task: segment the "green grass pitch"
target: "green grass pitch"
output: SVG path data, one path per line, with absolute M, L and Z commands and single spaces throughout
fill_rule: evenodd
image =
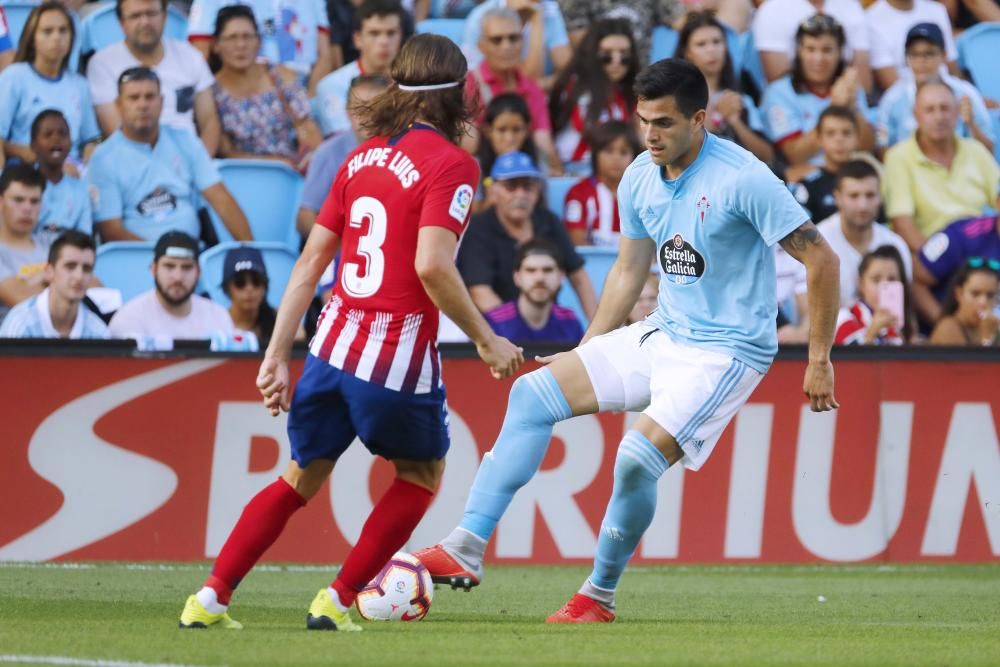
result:
M 467 593 L 438 588 L 429 617 L 419 623 L 364 623 L 362 633 L 307 632 L 303 627 L 310 598 L 333 577 L 334 568 L 268 567 L 252 571 L 235 598 L 230 614 L 245 625 L 244 631 L 180 631 L 176 623 L 186 596 L 200 585 L 208 565 L 172 565 L 84 564 L 79 567 L 0 564 L 0 663 L 61 664 L 160 663 L 183 665 L 388 665 L 400 667 L 462 665 L 1000 665 L 1000 564 L 969 566 L 674 566 L 629 568 L 618 595 L 618 621 L 598 626 L 546 626 L 541 622 L 574 592 L 589 571 L 583 567 L 488 567 L 484 586 Z M 50 663 L 28 662 L 28 656 L 50 656 Z

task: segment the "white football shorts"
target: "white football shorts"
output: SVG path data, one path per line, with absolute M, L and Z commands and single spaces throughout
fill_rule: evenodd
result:
M 594 389 L 600 411 L 637 411 L 647 415 L 674 437 L 684 452 L 683 465 L 697 471 L 708 458 L 726 426 L 748 399 L 763 377 L 761 373 L 742 362 L 725 354 L 690 345 L 677 343 L 667 334 L 644 322 L 639 322 L 593 338 L 575 350 L 582 360 Z

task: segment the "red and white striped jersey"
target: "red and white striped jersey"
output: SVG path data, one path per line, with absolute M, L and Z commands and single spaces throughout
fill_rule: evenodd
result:
M 587 243 L 594 245 L 608 245 L 617 246 L 620 234 L 620 219 L 616 195 L 606 186 L 593 177 L 580 179 L 567 193 L 564 205 L 565 226 L 569 229 L 580 229 L 586 232 Z
M 440 362 L 436 343 L 439 313 L 425 291 L 414 267 L 419 229 L 425 226 L 445 227 L 460 237 L 467 224 L 480 171 L 474 159 L 429 126 L 416 125 L 397 138 L 375 137 L 361 144 L 344 160 L 316 222 L 341 236 L 340 274 L 330 300 L 319 317 L 316 334 L 310 345 L 310 353 L 359 378 L 397 391 L 427 393 L 440 385 Z

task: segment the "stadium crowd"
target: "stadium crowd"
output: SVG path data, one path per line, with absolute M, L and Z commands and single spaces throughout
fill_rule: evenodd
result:
M 614 254 L 619 226 L 616 191 L 626 167 L 640 151 L 632 83 L 645 62 L 671 56 L 688 60 L 704 74 L 711 92 L 705 129 L 747 148 L 783 179 L 841 259 L 841 307 L 836 343 L 873 345 L 932 344 L 998 346 L 1000 259 L 1000 141 L 1000 76 L 990 59 L 1000 42 L 1000 1 L 948 0 L 488 0 L 246 0 L 196 0 L 189 6 L 158 0 L 120 0 L 107 4 L 70 0 L 3 4 L 12 16 L 0 20 L 0 337 L 133 338 L 150 347 L 169 346 L 172 339 L 209 338 L 216 349 L 253 349 L 266 343 L 276 318 L 267 293 L 288 277 L 267 263 L 276 238 L 294 251 L 311 228 L 337 170 L 364 137 L 356 116 L 365 103 L 391 85 L 388 66 L 413 32 L 445 32 L 461 45 L 470 66 L 465 88 L 483 107 L 462 142 L 480 163 L 482 182 L 457 262 L 474 302 L 498 331 L 516 341 L 573 344 L 595 311 L 603 258 Z M 776 246 L 779 342 L 806 342 L 805 269 Z M 274 199 L 295 195 L 289 215 L 268 218 L 225 178 L 228 161 L 250 158 L 272 163 L 251 186 Z M 126 271 L 101 271 L 101 263 L 117 261 L 109 242 L 139 243 L 144 260 Z M 101 44 L 97 18 L 117 21 L 123 38 Z M 630 320 L 655 307 L 655 271 Z M 230 241 L 220 263 L 200 264 L 207 248 Z M 110 291 L 148 282 L 150 288 L 125 301 Z M 332 266 L 317 296 L 317 309 L 336 279 Z

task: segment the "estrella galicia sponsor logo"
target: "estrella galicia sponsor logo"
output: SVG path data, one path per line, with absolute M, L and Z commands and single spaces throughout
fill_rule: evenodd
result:
M 679 234 L 675 234 L 671 239 L 667 241 L 661 246 L 659 254 L 659 262 L 667 280 L 679 285 L 690 285 L 697 281 L 704 273 L 706 266 L 705 258 Z
M 137 206 L 139 213 L 143 215 L 162 216 L 173 212 L 177 207 L 177 201 L 176 196 L 161 186 L 159 186 L 141 200 Z

